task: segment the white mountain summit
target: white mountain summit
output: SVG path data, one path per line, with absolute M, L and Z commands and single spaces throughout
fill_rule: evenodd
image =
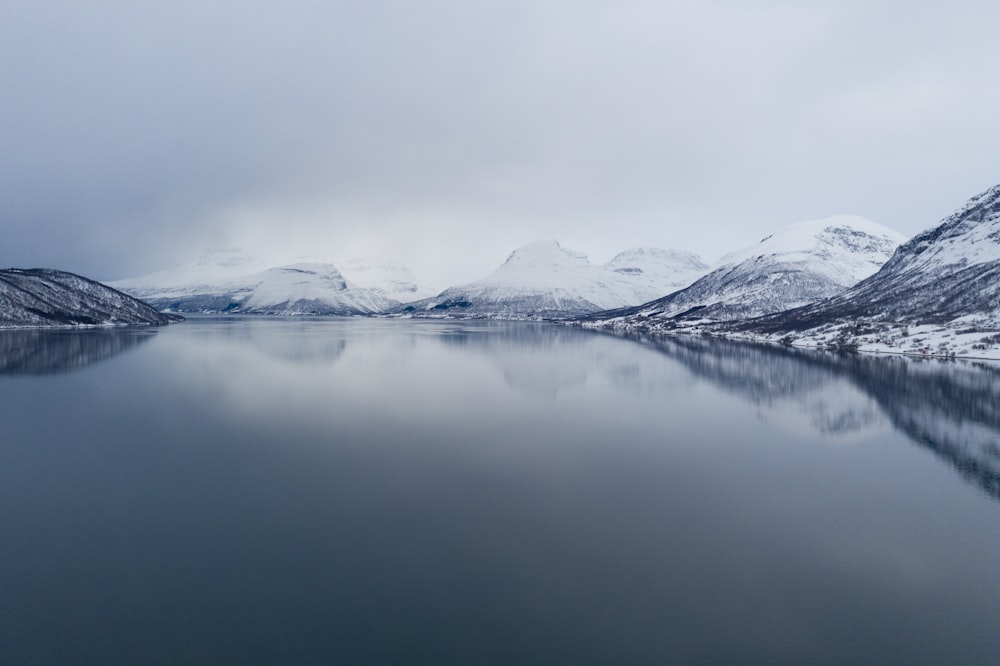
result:
M 857 216 L 838 215 L 830 218 L 793 224 L 778 231 L 751 247 L 726 255 L 714 270 L 686 288 L 635 308 L 615 312 L 604 318 L 627 326 L 634 323 L 671 320 L 676 323 L 746 319 L 808 304 L 833 296 L 876 272 L 906 238 L 893 230 Z
M 991 350 L 1000 339 L 995 334 L 996 327 L 1000 326 L 1000 184 L 972 198 L 938 225 L 919 234 L 904 244 L 879 271 L 850 289 L 826 301 L 770 318 L 754 329 L 770 332 L 793 331 L 797 334 L 811 330 L 810 336 L 818 340 L 815 328 L 834 328 L 852 337 L 859 335 L 846 329 L 865 328 L 875 332 L 871 337 L 885 336 L 883 329 L 901 324 L 963 329 L 978 343 L 982 336 L 978 328 L 993 329 L 994 337 L 987 345 Z M 945 347 L 955 349 L 954 340 L 945 340 Z
M 403 303 L 431 296 L 436 292 L 420 282 L 409 269 L 400 265 L 369 261 L 363 258 L 356 257 L 342 263 L 336 262 L 346 278 L 362 286 L 380 291 L 384 296 Z
M 144 276 L 110 283 L 113 287 L 142 299 L 161 309 L 184 312 L 233 312 L 286 315 L 309 314 L 338 315 L 373 314 L 398 306 L 400 302 L 427 293 L 405 268 L 388 265 L 374 265 L 358 260 L 350 263 L 350 275 L 359 277 L 357 283 L 327 260 L 313 260 L 272 267 L 264 261 L 234 249 L 210 250 L 192 262 Z
M 643 302 L 685 286 L 705 272 L 708 267 L 697 255 L 685 252 L 645 248 L 623 252 L 606 264 L 592 264 L 585 255 L 565 248 L 552 239 L 528 244 L 516 249 L 497 270 L 478 281 L 447 289 L 437 296 L 412 303 L 397 311 L 417 316 L 449 316 L 515 318 L 536 318 L 565 317 Z

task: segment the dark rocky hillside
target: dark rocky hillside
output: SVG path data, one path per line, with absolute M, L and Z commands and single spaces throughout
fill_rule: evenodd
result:
M 92 280 L 71 273 L 49 269 L 0 269 L 0 328 L 21 328 L 75 326 L 138 325 L 162 325 L 181 319 L 161 313 L 146 303 Z
M 942 324 L 964 317 L 994 323 L 1000 316 L 1000 184 L 972 199 L 938 226 L 920 234 L 901 246 L 881 270 L 852 288 L 830 299 L 747 324 L 748 328 L 762 332 L 801 331 L 829 324 L 865 322 L 884 322 L 918 324 Z

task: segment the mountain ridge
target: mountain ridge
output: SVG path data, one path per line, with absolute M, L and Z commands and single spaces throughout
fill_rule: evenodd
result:
M 894 249 L 905 240 L 902 235 L 886 227 L 856 216 L 839 216 L 797 223 L 779 229 L 755 245 L 724 256 L 716 268 L 687 287 L 639 306 L 595 314 L 587 320 L 595 323 L 604 321 L 611 326 L 629 326 L 636 323 L 669 322 L 675 325 L 747 319 L 804 305 L 836 294 L 874 272 L 889 259 Z
M 857 285 L 823 303 L 814 304 L 770 321 L 794 330 L 847 318 L 938 324 L 965 317 L 979 317 L 985 321 L 999 322 L 1000 318 L 1000 184 L 971 198 L 950 216 L 901 245 L 882 269 Z
M 564 247 L 556 240 L 543 240 L 517 247 L 495 271 L 476 281 L 447 288 L 436 296 L 407 304 L 392 312 L 412 316 L 510 318 L 559 318 L 584 314 L 631 303 L 639 303 L 693 281 L 709 267 L 697 255 L 687 252 L 654 248 L 637 248 L 621 252 L 606 264 L 592 264 L 585 254 Z
M 142 301 L 103 284 L 76 274 L 52 269 L 0 269 L 0 328 L 22 328 L 139 325 L 165 325 L 180 318 L 164 314 Z
M 376 286 L 362 286 L 353 281 L 336 265 L 321 257 L 312 256 L 295 263 L 272 266 L 237 249 L 209 250 L 191 262 L 143 276 L 112 282 L 112 286 L 144 299 L 162 309 L 184 312 L 262 314 L 277 315 L 363 315 L 376 314 L 400 304 L 400 299 L 428 291 L 418 285 L 408 269 L 388 264 L 371 264 L 358 259 L 347 262 L 348 272 L 372 281 Z

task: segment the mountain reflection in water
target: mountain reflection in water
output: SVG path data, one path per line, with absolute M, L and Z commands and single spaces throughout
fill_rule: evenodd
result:
M 96 328 L 92 329 L 50 329 L 0 330 L 0 374 L 17 375 L 39 375 L 63 373 L 81 369 L 133 349 L 149 341 L 156 333 L 156 329 L 144 328 Z
M 704 380 L 759 407 L 760 416 L 779 427 L 808 429 L 842 441 L 892 425 L 918 444 L 929 449 L 994 498 L 1000 498 L 1000 367 L 983 363 L 841 353 L 751 344 L 707 337 L 629 335 L 624 337 L 681 364 L 696 378 Z M 617 386 L 641 392 L 676 387 L 678 379 L 645 367 L 624 349 L 597 345 L 607 335 L 547 324 L 496 322 L 488 324 L 408 322 L 392 331 L 396 351 L 431 336 L 444 346 L 485 357 L 501 372 L 510 389 L 540 398 L 553 398 L 568 388 L 581 386 L 598 373 Z M 139 347 L 157 336 L 157 329 L 0 330 L 0 375 L 43 375 L 75 371 Z M 384 334 L 377 322 L 345 328 L 323 326 L 323 319 L 304 326 L 293 336 L 270 334 L 267 324 L 281 325 L 281 321 L 218 318 L 196 323 L 208 332 L 205 352 L 222 354 L 233 348 L 274 361 L 300 365 L 335 364 L 350 344 L 370 344 L 375 331 Z
M 894 355 L 879 356 L 787 348 L 689 336 L 635 336 L 630 338 L 678 361 L 696 375 L 756 404 L 770 404 L 777 401 L 797 401 L 808 408 L 808 397 L 843 382 L 858 390 L 849 401 L 841 402 L 838 419 L 814 418 L 817 429 L 835 434 L 873 425 L 876 420 L 863 396 L 871 398 L 894 427 L 956 468 L 967 481 L 974 483 L 995 499 L 1000 499 L 1000 366 L 956 360 L 918 359 Z M 837 394 L 841 400 L 852 392 L 841 387 Z M 814 411 L 826 405 L 812 403 Z
M 28 331 L 0 333 L 0 536 L 0 664 L 474 663 L 479 664 L 841 663 L 997 663 L 1000 583 L 991 554 L 1000 550 L 997 507 L 1000 374 L 970 363 L 839 354 L 735 343 L 700 337 L 622 338 L 563 326 L 517 322 L 406 321 L 359 318 L 195 318 L 158 330 Z

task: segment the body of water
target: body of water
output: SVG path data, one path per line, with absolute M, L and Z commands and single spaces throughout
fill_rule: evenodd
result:
M 161 329 L 0 333 L 0 664 L 996 664 L 1000 656 L 1000 373 L 994 366 L 799 351 L 694 338 L 626 339 L 543 324 L 349 319 L 199 319 Z

